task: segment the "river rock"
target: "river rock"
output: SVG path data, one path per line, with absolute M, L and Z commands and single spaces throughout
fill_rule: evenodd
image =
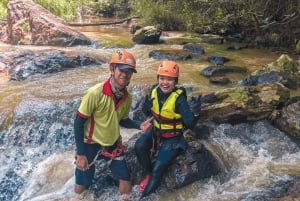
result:
M 229 61 L 229 59 L 225 57 L 221 56 L 209 56 L 208 59 L 208 61 L 214 65 L 224 65 L 224 63 Z
M 29 79 L 40 74 L 46 74 L 59 72 L 71 68 L 86 66 L 94 64 L 101 64 L 105 62 L 99 59 L 88 56 L 75 51 L 67 51 L 52 49 L 37 50 L 35 51 L 26 49 L 18 48 L 11 48 L 0 54 L 0 63 L 2 67 L 0 68 L 0 72 L 7 72 L 10 80 L 15 80 L 17 81 Z
M 185 60 L 192 59 L 192 54 L 186 50 L 180 49 L 163 49 L 159 50 L 153 50 L 149 52 L 149 57 L 156 59 L 164 59 L 180 61 Z
M 133 41 L 138 44 L 153 44 L 158 43 L 161 35 L 162 31 L 153 26 L 147 26 L 139 29 L 135 30 L 133 35 L 132 38 Z M 133 33 L 133 30 L 132 31 Z
M 167 171 L 166 171 L 161 179 L 161 185 L 157 188 L 158 191 L 162 189 L 166 191 L 171 191 L 187 185 L 197 181 L 212 177 L 216 175 L 221 174 L 224 169 L 222 162 L 209 150 L 209 146 L 199 139 L 197 139 L 190 135 L 188 143 L 189 145 L 187 151 L 176 158 L 176 161 L 170 165 Z M 143 133 L 138 133 L 128 140 L 126 147 L 126 158 L 129 167 L 132 173 L 132 180 L 134 185 L 138 185 L 139 183 L 145 176 L 142 167 L 138 161 L 136 155 L 134 151 L 134 145 L 139 136 Z M 104 160 L 101 160 L 97 165 L 96 173 L 97 177 L 95 184 L 91 188 L 92 191 L 99 195 L 103 193 L 108 186 L 115 185 L 117 184 L 112 177 L 108 167 Z
M 183 46 L 183 50 L 187 50 L 187 51 L 192 53 L 194 55 L 201 55 L 205 54 L 205 49 L 199 44 L 189 43 L 184 45 Z
M 246 73 L 247 71 L 247 69 L 243 67 L 235 66 L 229 66 L 219 65 L 215 65 L 213 66 L 209 66 L 204 69 L 201 71 L 201 75 L 206 76 L 204 77 L 209 77 L 217 75 L 222 75 L 228 73 Z
M 273 116 L 273 122 L 275 126 L 286 133 L 290 134 L 290 135 L 299 139 L 300 139 L 300 96 L 298 96 L 290 99 L 286 105 L 280 110 L 276 110 L 276 116 Z
M 290 97 L 290 92 L 287 88 L 280 84 L 276 83 L 277 84 L 269 84 L 254 86 L 245 87 L 241 86 L 222 90 L 206 95 L 202 95 L 201 100 L 200 122 L 212 121 L 220 123 L 238 123 L 252 121 L 256 121 L 269 118 L 273 111 L 277 109 L 281 105 L 287 101 Z
M 261 69 L 254 72 L 250 75 L 247 76 L 242 82 L 242 84 L 246 86 L 250 86 L 267 83 L 273 83 L 277 82 L 281 83 L 288 88 L 293 89 L 297 89 L 300 83 L 300 75 L 299 70 L 300 72 L 300 66 L 298 62 L 293 61 L 293 59 L 287 55 L 283 54 L 275 61 L 265 66 Z
M 8 16 L 6 28 L 6 35 L 1 37 L 0 39 L 7 43 L 14 44 L 39 45 L 69 46 L 80 45 L 88 45 L 92 44 L 91 40 L 80 32 L 74 30 L 68 26 L 66 22 L 59 18 L 54 15 L 40 5 L 35 3 L 31 0 L 10 0 L 8 4 Z M 2 31 L 1 34 L 5 34 Z

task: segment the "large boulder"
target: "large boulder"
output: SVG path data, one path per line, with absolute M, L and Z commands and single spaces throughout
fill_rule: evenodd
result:
M 202 96 L 200 100 L 202 102 L 199 121 L 201 122 L 212 121 L 220 123 L 238 123 L 252 121 L 256 121 L 269 118 L 273 111 L 277 109 L 287 101 L 290 97 L 290 91 L 285 87 L 278 83 L 273 84 L 269 84 L 254 86 L 243 86 L 232 88 L 222 90 Z
M 250 75 L 245 78 L 242 82 L 243 85 L 249 86 L 268 83 L 274 83 L 278 82 L 283 84 L 284 85 L 288 88 L 293 89 L 297 89 L 300 83 L 300 72 L 299 74 L 300 69 L 300 65 L 287 55 L 283 54 L 275 61 L 265 66 L 261 69 L 254 72 Z
M 174 162 L 168 168 L 161 179 L 161 184 L 157 190 L 162 190 L 171 191 L 180 188 L 197 181 L 209 178 L 224 173 L 225 169 L 224 165 L 220 159 L 210 150 L 209 145 L 204 142 L 200 139 L 193 137 L 193 135 L 189 135 L 188 140 L 188 148 L 186 152 L 178 156 Z M 136 155 L 134 151 L 134 145 L 137 139 L 143 133 L 138 133 L 127 141 L 126 152 L 126 158 L 129 167 L 132 173 L 132 180 L 134 185 L 136 185 L 145 177 L 142 167 L 138 161 Z M 96 171 L 97 179 L 96 177 L 97 182 L 90 188 L 96 195 L 100 195 L 106 190 L 108 186 L 115 185 L 115 181 L 112 177 L 111 173 L 107 167 L 108 167 L 107 163 L 103 160 L 97 162 Z
M 67 51 L 52 49 L 37 50 L 35 51 L 26 49 L 18 48 L 10 48 L 3 52 L 0 56 L 0 72 L 6 72 L 10 80 L 15 80 L 17 81 L 29 79 L 38 75 L 54 73 L 66 70 L 66 69 L 79 67 L 91 65 L 96 64 L 101 64 L 108 61 L 106 61 L 93 55 L 86 55 L 86 54 L 74 51 Z
M 81 33 L 72 29 L 72 28 L 68 26 L 66 22 L 52 14 L 47 10 L 41 6 L 35 3 L 31 0 L 10 0 L 8 4 L 8 16 L 5 36 L 0 37 L 0 39 L 7 43 L 14 44 L 39 45 L 71 46 L 78 45 L 89 45 L 92 43 L 91 40 Z
M 158 43 L 161 35 L 162 31 L 153 26 L 147 26 L 136 30 L 133 35 L 132 38 L 133 41 L 138 44 L 153 44 Z

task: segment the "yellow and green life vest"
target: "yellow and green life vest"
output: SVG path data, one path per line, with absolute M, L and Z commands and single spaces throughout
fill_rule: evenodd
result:
M 181 114 L 175 112 L 175 104 L 177 99 L 183 92 L 183 90 L 179 88 L 179 89 L 174 90 L 163 104 L 161 110 L 159 107 L 159 101 L 157 93 L 157 87 L 152 90 L 151 95 L 151 99 L 153 100 L 153 104 L 151 110 L 152 114 L 154 118 L 154 125 L 157 132 L 162 133 L 168 133 L 172 134 L 177 135 L 183 131 L 184 127 Z

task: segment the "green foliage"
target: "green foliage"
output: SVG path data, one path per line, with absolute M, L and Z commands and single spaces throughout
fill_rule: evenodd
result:
M 164 30 L 186 30 L 186 27 L 183 19 L 181 14 L 177 12 L 177 4 L 178 2 L 173 1 L 165 2 L 167 3 L 163 4 L 160 2 L 151 1 L 145 0 L 133 0 L 132 2 L 133 14 L 141 17 L 141 23 L 144 25 L 154 25 Z
M 265 46 L 268 45 L 288 47 L 295 49 L 295 41 L 299 40 L 297 31 L 300 26 L 300 4 L 299 0 L 287 0 L 283 1 L 279 0 L 258 1 L 254 0 L 183 0 L 179 1 L 171 0 L 33 0 L 51 12 L 67 21 L 72 21 L 78 17 L 78 12 L 94 14 L 104 17 L 128 17 L 132 15 L 140 17 L 140 23 L 144 26 L 153 25 L 163 30 L 182 31 L 194 31 L 198 33 L 223 33 L 238 34 L 243 37 L 248 38 L 248 41 L 256 41 L 255 45 Z M 0 18 L 4 19 L 7 15 L 7 4 L 9 0 L 0 0 Z M 261 42 L 254 39 L 263 36 Z
M 60 17 L 68 21 L 74 19 L 76 16 L 76 9 L 78 5 L 78 1 L 76 0 L 62 0 L 58 1 L 48 0 L 34 0 L 34 1 L 42 6 L 46 9 L 48 10 L 55 15 Z
M 91 1 L 89 5 L 95 9 L 97 14 L 100 16 L 105 17 L 128 17 L 130 13 L 130 5 L 128 0 L 94 0 L 92 3 Z
M 297 30 L 300 26 L 300 4 L 299 0 L 288 0 L 284 1 L 276 0 L 261 1 L 249 0 L 184 0 L 180 1 L 168 0 L 131 0 L 134 14 L 141 17 L 142 21 L 142 25 L 159 25 L 162 30 L 176 30 L 195 31 L 201 33 L 225 33 L 238 34 L 252 41 L 258 36 L 265 35 L 269 36 L 259 45 L 268 45 L 288 47 L 294 47 L 295 40 L 299 40 L 299 38 L 295 38 L 297 34 Z
M 7 4 L 9 0 L 2 0 L 0 3 L 0 19 L 6 19 L 7 17 Z

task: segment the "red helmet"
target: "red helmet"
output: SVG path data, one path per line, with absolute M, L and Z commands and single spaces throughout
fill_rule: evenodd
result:
M 177 78 L 179 77 L 179 67 L 177 63 L 173 61 L 165 60 L 167 61 L 163 61 L 160 65 L 157 72 L 157 75 L 161 75 L 166 76 Z
M 110 62 L 110 64 L 117 64 L 117 67 L 121 69 L 129 69 L 136 73 L 136 61 L 133 55 L 130 53 L 124 50 L 119 50 L 115 52 L 112 55 Z

